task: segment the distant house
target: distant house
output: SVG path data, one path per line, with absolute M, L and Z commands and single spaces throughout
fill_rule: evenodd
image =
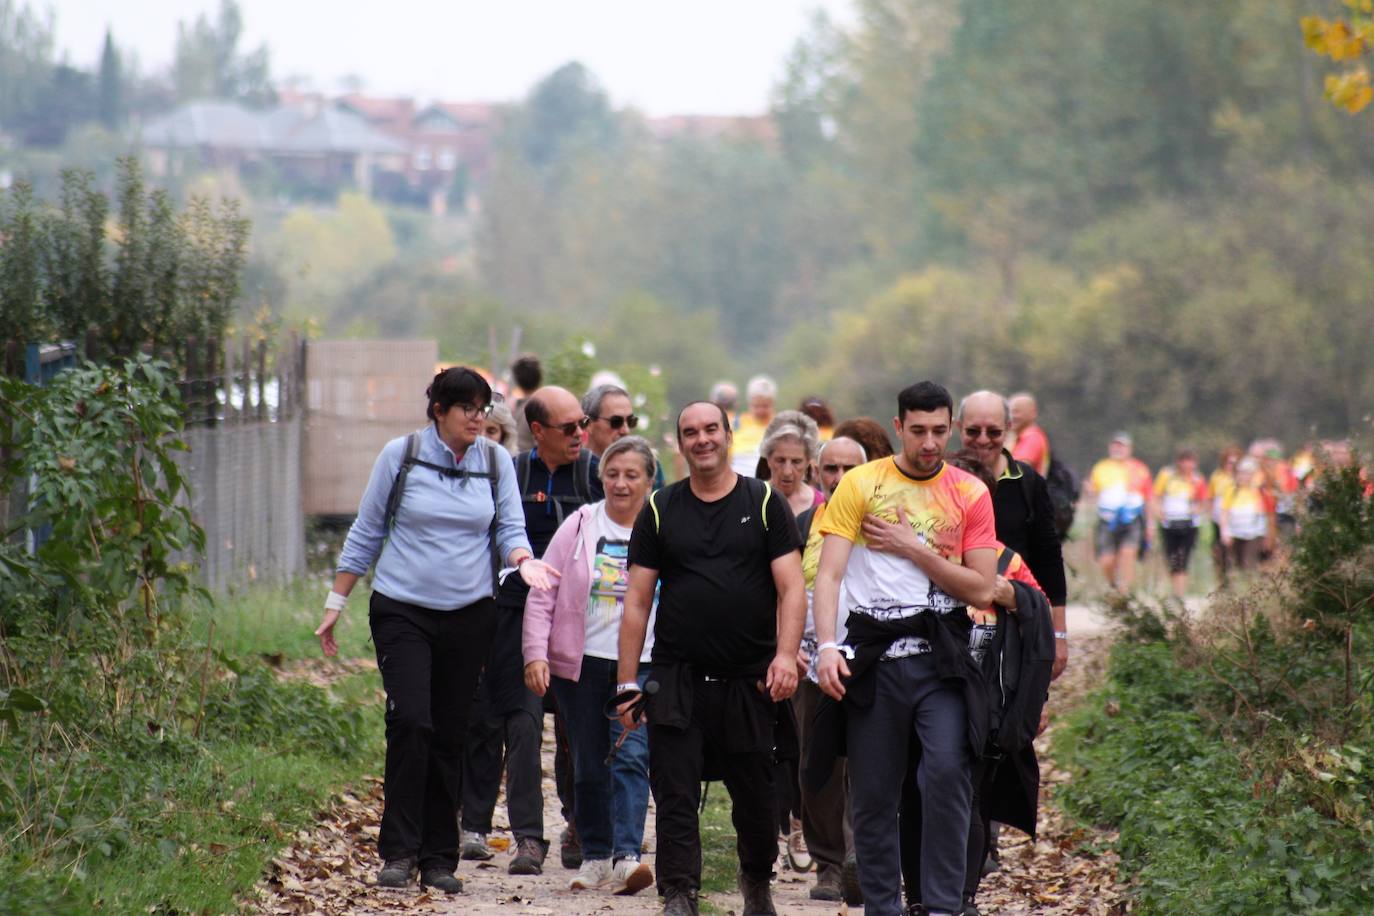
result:
M 202 101 L 187 103 L 143 126 L 140 139 L 154 175 L 178 175 L 193 167 L 233 170 L 248 178 L 271 169 L 286 183 L 327 193 L 350 185 L 370 194 L 375 172 L 402 169 L 410 156 L 407 145 L 379 131 L 358 114 L 316 98 L 300 96 L 271 109 L 255 110 L 229 101 Z

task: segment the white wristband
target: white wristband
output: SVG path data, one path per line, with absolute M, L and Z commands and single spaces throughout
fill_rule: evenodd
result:
M 331 590 L 326 598 L 324 607 L 328 611 L 343 611 L 347 603 L 348 597 Z
M 617 684 L 616 689 L 616 693 L 622 693 L 632 691 L 642 692 L 642 689 L 637 682 L 627 682 Z
M 826 649 L 833 649 L 840 650 L 840 645 L 834 641 L 829 641 L 818 644 L 816 651 L 818 655 Z
M 1067 640 L 1069 636 L 1068 631 L 1055 631 L 1053 635 L 1056 640 Z

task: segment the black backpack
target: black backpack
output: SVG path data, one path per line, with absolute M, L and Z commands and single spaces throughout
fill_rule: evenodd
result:
M 1050 501 L 1054 511 L 1055 528 L 1061 542 L 1067 539 L 1075 519 L 1077 503 L 1080 491 L 1080 482 L 1077 474 L 1065 463 L 1052 455 L 1045 477 Z
M 421 432 L 407 434 L 403 459 L 388 495 L 384 520 L 384 530 L 389 534 L 394 525 L 396 514 L 402 500 L 407 478 L 412 468 L 418 466 L 434 470 L 446 477 L 462 479 L 467 478 L 488 479 L 494 508 L 489 535 L 494 598 L 499 590 L 500 572 L 502 565 L 497 538 L 497 527 L 500 515 L 500 505 L 498 487 L 500 461 L 506 456 L 498 452 L 499 446 L 484 436 L 478 436 L 474 446 L 484 450 L 489 471 L 470 471 L 446 467 L 418 459 Z
M 532 494 L 528 492 L 532 453 L 528 451 L 520 453 L 515 460 L 518 486 L 523 503 L 532 504 L 553 502 L 558 526 L 563 523 L 566 511 L 575 510 L 581 506 L 596 501 L 591 489 L 591 470 L 592 454 L 585 448 L 581 448 L 574 463 L 574 494 L 548 496 L 542 490 Z

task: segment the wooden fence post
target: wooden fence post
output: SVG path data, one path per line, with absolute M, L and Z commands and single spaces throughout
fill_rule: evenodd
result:
M 217 424 L 218 405 L 217 390 L 219 374 L 218 358 L 219 354 L 219 343 L 216 338 L 212 337 L 206 339 L 205 350 L 206 365 L 204 374 L 205 378 L 204 388 L 205 398 L 205 418 L 208 425 L 212 427 Z
M 188 421 L 194 419 L 196 412 L 196 402 L 199 392 L 198 384 L 199 356 L 198 338 L 189 335 L 185 340 L 186 358 L 184 373 L 183 392 L 184 413 Z
M 266 376 L 266 341 L 260 341 L 257 348 L 257 419 L 261 421 L 266 419 L 267 415 L 265 396 Z

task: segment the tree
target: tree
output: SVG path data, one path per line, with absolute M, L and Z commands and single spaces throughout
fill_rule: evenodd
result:
M 590 71 L 580 63 L 571 62 L 560 67 L 535 85 L 522 109 L 515 114 L 509 132 L 524 158 L 538 170 L 547 175 L 558 164 L 589 152 L 603 151 L 614 145 L 619 135 L 619 127 L 605 92 Z
M 10 130 L 14 124 L 31 113 L 50 80 L 53 63 L 54 42 L 53 15 L 50 9 L 45 17 L 41 17 L 26 3 L 21 5 L 15 0 L 0 0 L 0 125 Z
M 107 128 L 114 129 L 122 125 L 125 116 L 124 81 L 121 58 L 113 42 L 112 34 L 107 26 L 98 71 L 98 108 L 101 121 Z
M 242 13 L 236 0 L 222 0 L 214 23 L 201 13 L 193 23 L 179 22 L 172 73 L 177 100 L 184 101 L 206 98 L 239 100 L 252 104 L 267 104 L 276 96 L 271 85 L 268 48 L 264 45 L 247 52 L 240 52 L 239 47 L 243 31 Z

